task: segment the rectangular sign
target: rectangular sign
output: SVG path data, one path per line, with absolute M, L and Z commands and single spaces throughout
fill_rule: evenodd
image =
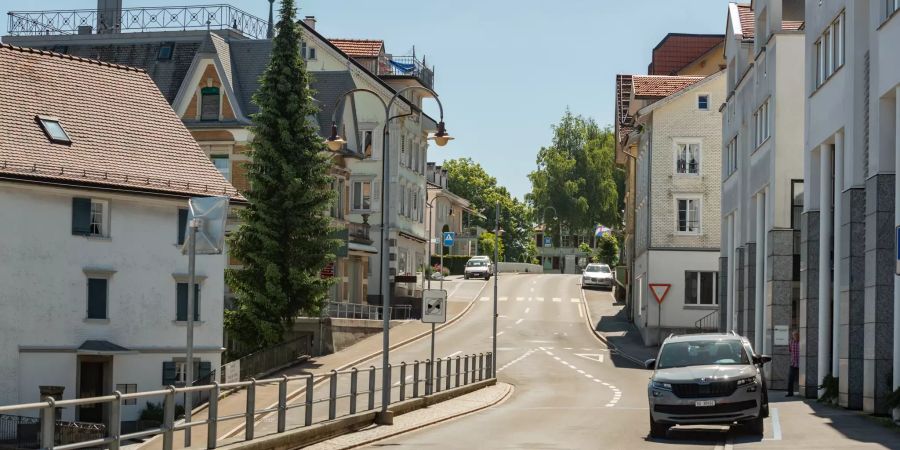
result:
M 774 345 L 789 345 L 789 327 L 786 325 L 774 325 L 773 335 Z
M 552 237 L 548 236 L 546 237 L 544 237 L 544 247 L 552 247 Z
M 422 323 L 446 323 L 447 296 L 447 291 L 436 289 L 423 290 L 422 319 Z

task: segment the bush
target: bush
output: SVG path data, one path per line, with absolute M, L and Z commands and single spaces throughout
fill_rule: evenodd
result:
M 139 419 L 143 421 L 149 421 L 163 423 L 164 419 L 164 409 L 162 403 L 147 402 L 146 406 L 141 412 Z M 175 409 L 175 418 L 176 420 L 184 416 L 185 411 L 184 406 L 180 404 L 176 404 Z
M 443 268 L 447 271 L 446 275 L 462 275 L 464 272 L 465 264 L 470 258 L 470 256 L 460 255 L 451 255 L 443 257 Z M 439 255 L 433 255 L 431 260 L 432 270 L 437 271 L 437 269 L 441 267 L 441 259 Z

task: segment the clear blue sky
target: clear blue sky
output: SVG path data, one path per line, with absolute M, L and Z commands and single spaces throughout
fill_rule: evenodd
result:
M 526 175 L 535 168 L 536 152 L 551 141 L 551 125 L 560 118 L 568 105 L 574 113 L 593 117 L 602 125 L 612 124 L 614 109 L 614 76 L 618 73 L 645 73 L 652 49 L 667 32 L 724 33 L 728 0 L 380 0 L 298 0 L 301 15 L 316 15 L 319 32 L 328 37 L 384 39 L 388 52 L 403 56 L 415 46 L 417 56 L 425 55 L 428 63 L 436 65 L 435 84 L 445 108 L 445 118 L 449 130 L 457 139 L 445 148 L 431 147 L 429 159 L 434 161 L 471 156 L 521 199 L 531 188 Z M 268 0 L 124 0 L 124 7 L 227 3 L 267 19 Z M 2 11 L 96 8 L 95 0 L 2 0 Z M 437 108 L 426 109 L 434 115 Z

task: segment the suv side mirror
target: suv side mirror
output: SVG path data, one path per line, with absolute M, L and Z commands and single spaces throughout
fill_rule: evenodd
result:
M 647 370 L 654 370 L 656 365 L 656 359 L 647 359 L 644 364 Z
M 772 359 L 772 357 L 768 355 L 754 355 L 753 360 L 754 358 L 754 363 L 757 365 L 763 365 L 770 362 Z

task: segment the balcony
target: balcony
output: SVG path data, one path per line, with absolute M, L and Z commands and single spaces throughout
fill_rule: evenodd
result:
M 348 230 L 348 239 L 352 242 L 367 245 L 371 245 L 373 242 L 370 237 L 370 225 L 367 223 L 353 223 L 351 222 L 347 224 Z
M 434 82 L 434 71 L 425 65 L 424 60 L 421 61 L 414 56 L 386 56 L 375 58 L 355 58 L 361 65 L 374 74 L 385 79 L 415 79 L 425 87 L 433 90 Z

